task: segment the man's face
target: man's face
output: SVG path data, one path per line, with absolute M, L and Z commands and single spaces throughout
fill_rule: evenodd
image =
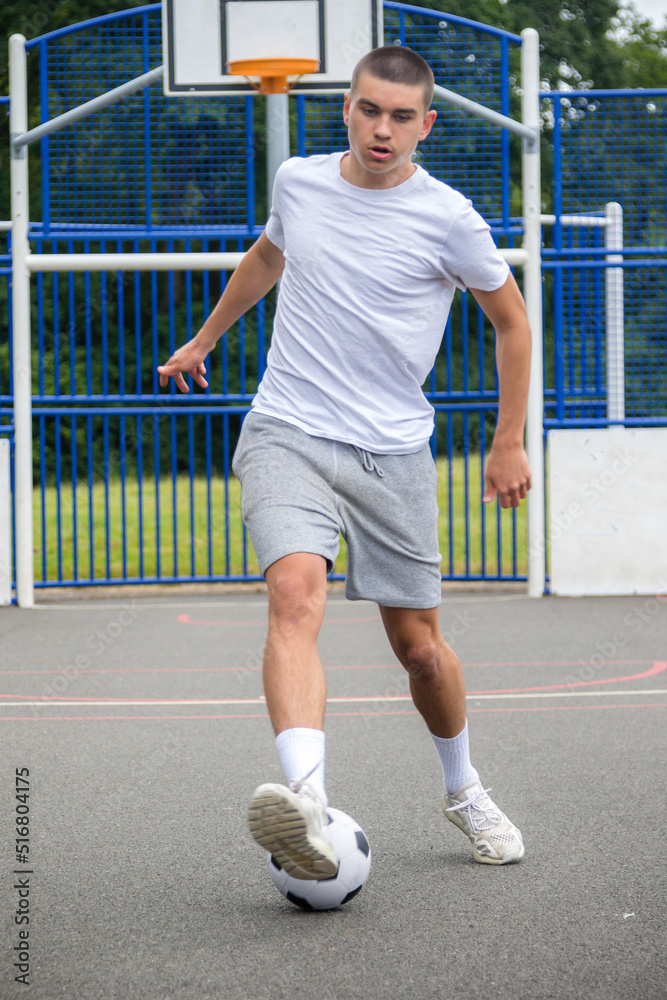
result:
M 345 95 L 343 120 L 348 127 L 351 156 L 349 180 L 366 187 L 390 187 L 401 183 L 413 173 L 411 158 L 418 143 L 428 135 L 436 117 L 436 112 L 425 110 L 424 88 L 416 86 L 382 80 L 368 73 L 362 73 L 354 93 Z

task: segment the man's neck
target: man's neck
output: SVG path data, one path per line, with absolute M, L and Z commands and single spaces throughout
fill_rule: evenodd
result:
M 385 174 L 373 174 L 363 168 L 352 152 L 347 152 L 342 158 L 340 166 L 341 175 L 348 183 L 361 188 L 380 190 L 393 188 L 403 183 L 411 177 L 417 168 L 415 164 L 408 162 Z

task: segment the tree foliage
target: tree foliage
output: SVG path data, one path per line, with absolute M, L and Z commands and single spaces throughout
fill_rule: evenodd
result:
M 614 0 L 405 0 L 409 5 L 442 12 L 476 21 L 518 34 L 526 27 L 534 27 L 540 34 L 541 71 L 545 89 L 576 88 L 580 86 L 599 89 L 665 85 L 654 82 L 657 74 L 663 81 L 667 72 L 667 48 L 665 32 L 656 32 L 646 20 L 641 18 L 631 3 L 624 4 Z
M 667 88 L 667 14 L 661 28 L 656 28 L 651 21 L 639 15 L 631 6 L 624 11 L 619 19 L 620 25 L 618 46 L 621 54 L 622 64 L 621 76 L 622 86 L 632 88 Z

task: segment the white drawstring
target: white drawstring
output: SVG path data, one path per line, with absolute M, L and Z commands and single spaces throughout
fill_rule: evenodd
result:
M 365 471 L 370 472 L 375 472 L 380 478 L 384 477 L 384 470 L 380 467 L 371 453 L 357 446 L 353 446 L 360 458 Z

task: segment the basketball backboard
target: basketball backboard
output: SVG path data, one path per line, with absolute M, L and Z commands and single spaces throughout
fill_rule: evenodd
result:
M 227 63 L 242 60 L 276 58 L 316 59 L 320 62 L 319 72 L 300 77 L 294 88 L 295 92 L 316 94 L 344 92 L 349 86 L 352 70 L 362 55 L 383 43 L 382 22 L 382 0 L 163 0 L 164 93 L 171 96 L 198 95 L 242 95 L 256 92 L 246 80 L 227 73 Z

